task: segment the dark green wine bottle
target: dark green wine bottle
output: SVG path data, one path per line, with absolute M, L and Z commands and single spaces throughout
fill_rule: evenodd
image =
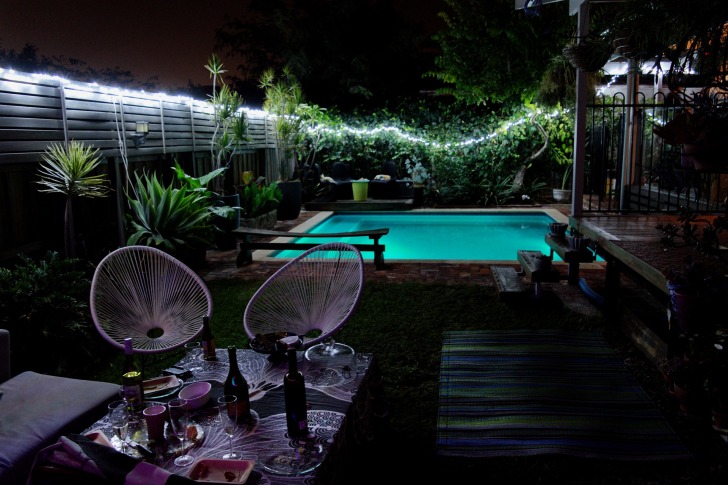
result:
M 237 360 L 236 349 L 233 345 L 228 347 L 229 367 L 228 375 L 224 383 L 224 393 L 227 395 L 233 395 L 237 397 L 237 414 L 239 422 L 248 422 L 250 418 L 249 386 L 246 380 L 240 371 Z
M 298 359 L 296 349 L 293 345 L 287 348 L 288 357 L 289 371 L 284 377 L 284 391 L 285 409 L 287 429 L 289 436 L 294 437 L 302 437 L 306 436 L 308 432 L 307 409 L 305 383 L 304 376 L 298 369 Z

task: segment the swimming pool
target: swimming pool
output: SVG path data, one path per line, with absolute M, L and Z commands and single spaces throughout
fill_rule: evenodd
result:
M 436 210 L 425 209 L 399 212 L 322 212 L 304 224 L 291 230 L 295 232 L 336 233 L 389 227 L 389 233 L 379 241 L 385 245 L 384 259 L 388 262 L 397 261 L 515 261 L 518 249 L 542 251 L 547 256 L 551 252 L 544 239 L 550 222 L 569 222 L 564 215 L 554 210 Z M 270 252 L 272 258 L 292 258 L 302 252 L 293 250 Z M 368 237 L 349 237 L 340 240 L 344 242 L 370 244 Z M 318 243 L 329 242 L 328 238 L 302 238 L 298 241 Z M 373 260 L 373 252 L 363 252 L 365 260 Z M 558 255 L 554 255 L 554 261 L 561 261 Z

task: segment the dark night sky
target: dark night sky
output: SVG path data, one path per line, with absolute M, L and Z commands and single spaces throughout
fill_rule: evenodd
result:
M 96 69 L 115 67 L 132 71 L 137 79 L 144 80 L 150 76 L 158 75 L 160 86 L 186 86 L 189 80 L 198 83 L 209 84 L 209 76 L 203 66 L 213 51 L 214 31 L 224 23 L 227 15 L 237 16 L 244 11 L 245 0 L 216 0 L 212 2 L 184 0 L 125 0 L 1 0 L 0 5 L 0 41 L 4 48 L 20 50 L 27 41 L 36 45 L 40 55 L 49 56 L 58 55 L 83 60 Z
M 210 80 L 204 66 L 213 51 L 215 29 L 223 25 L 227 18 L 242 18 L 247 0 L 124 0 L 0 0 L 0 44 L 3 48 L 19 50 L 28 42 L 36 45 L 40 56 L 62 56 L 79 59 L 96 69 L 117 67 L 131 71 L 140 82 L 155 74 L 159 79 L 160 90 L 173 93 L 173 87 L 186 87 L 189 80 L 201 84 L 209 84 Z M 415 5 L 417 12 L 426 12 L 431 19 L 436 17 L 438 1 L 418 0 L 394 0 L 394 4 L 404 8 Z M 234 69 L 234 60 L 227 60 L 224 66 L 229 69 Z

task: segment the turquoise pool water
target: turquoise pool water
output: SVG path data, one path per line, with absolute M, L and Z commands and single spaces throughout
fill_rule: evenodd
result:
M 495 213 L 442 211 L 408 212 L 350 212 L 333 214 L 307 231 L 311 233 L 334 233 L 382 228 L 389 228 L 390 232 L 379 240 L 386 248 L 384 254 L 385 261 L 401 260 L 406 261 L 446 260 L 477 261 L 515 261 L 517 250 L 537 250 L 549 255 L 550 249 L 544 240 L 550 223 L 556 220 L 544 212 L 517 212 Z M 286 250 L 273 253 L 275 258 L 293 258 L 302 251 Z M 341 238 L 342 242 L 370 244 L 371 240 L 366 237 Z M 301 238 L 299 241 L 317 243 L 329 242 L 329 238 Z M 363 252 L 365 260 L 373 260 L 373 252 Z M 554 255 L 554 260 L 560 261 L 559 255 Z

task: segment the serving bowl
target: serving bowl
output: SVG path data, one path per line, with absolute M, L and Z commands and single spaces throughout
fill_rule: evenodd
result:
M 210 400 L 211 387 L 212 387 L 210 383 L 205 381 L 197 381 L 199 382 L 194 382 L 183 388 L 179 393 L 179 398 L 187 401 L 186 408 L 189 410 L 197 409 L 205 405 Z

